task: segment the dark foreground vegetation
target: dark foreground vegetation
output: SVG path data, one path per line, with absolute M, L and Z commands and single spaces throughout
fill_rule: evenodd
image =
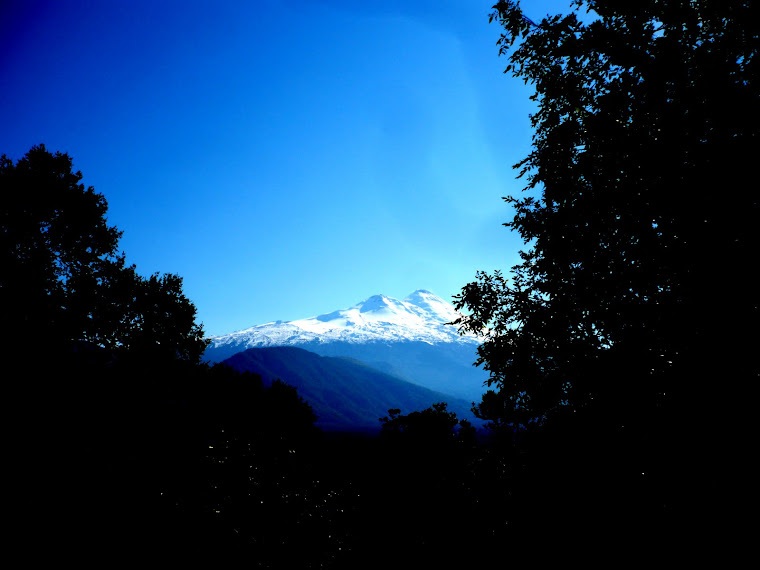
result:
M 501 42 L 514 73 L 536 87 L 534 149 L 522 164 L 529 179 L 527 198 L 509 200 L 517 212 L 509 226 L 520 233 L 529 249 L 510 277 L 484 273 L 463 289 L 458 305 L 469 312 L 459 325 L 470 330 L 491 329 L 479 353 L 491 376 L 491 389 L 475 409 L 491 428 L 480 438 L 441 404 L 424 411 L 390 410 L 379 435 L 322 433 L 314 429 L 313 412 L 291 387 L 199 362 L 206 344 L 178 275 L 141 277 L 117 250 L 119 232 L 105 222 L 105 198 L 81 185 L 68 157 L 36 147 L 15 164 L 4 157 L 0 165 L 0 297 L 7 466 L 13 477 L 6 485 L 15 542 L 30 560 L 110 567 L 127 561 L 307 568 L 542 566 L 552 562 L 600 562 L 608 567 L 714 559 L 724 568 L 749 544 L 750 467 L 756 446 L 748 428 L 756 406 L 758 301 L 756 279 L 758 199 L 754 171 L 758 148 L 758 15 L 756 2 L 651 0 L 636 2 L 581 1 L 599 16 L 585 24 L 573 15 L 532 22 L 511 1 L 498 2 L 493 16 L 505 29 Z
M 11 470 L 21 478 L 11 484 L 19 541 L 35 560 L 46 563 L 75 558 L 81 566 L 100 566 L 147 560 L 189 564 L 244 565 L 263 568 L 457 568 L 503 560 L 519 565 L 579 560 L 618 564 L 666 557 L 675 561 L 724 549 L 721 532 L 732 519 L 716 517 L 712 502 L 725 500 L 724 479 L 695 472 L 692 479 L 672 480 L 669 475 L 681 472 L 682 441 L 661 441 L 660 423 L 614 427 L 607 417 L 588 413 L 578 418 L 563 418 L 540 431 L 480 439 L 442 406 L 404 415 L 393 409 L 377 435 L 315 431 L 311 410 L 290 387 L 277 383 L 265 388 L 257 377 L 220 366 L 137 364 L 115 361 L 100 352 L 77 351 L 74 355 L 46 354 L 53 366 L 42 365 L 43 374 L 23 373 L 28 386 L 12 395 Z M 707 456 L 704 466 L 712 472 L 716 456 Z

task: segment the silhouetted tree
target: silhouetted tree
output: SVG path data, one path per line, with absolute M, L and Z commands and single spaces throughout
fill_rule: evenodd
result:
M 201 325 L 195 324 L 195 306 L 183 295 L 181 278 L 176 275 L 153 275 L 146 279 L 137 274 L 134 266 L 127 266 L 124 257 L 117 249 L 121 232 L 106 222 L 107 202 L 103 196 L 81 184 L 81 172 L 72 172 L 72 158 L 59 152 L 52 154 L 41 144 L 33 148 L 15 164 L 4 155 L 0 159 L 0 306 L 4 319 L 4 349 L 14 346 L 18 349 L 33 343 L 35 337 L 43 335 L 49 348 L 67 351 L 82 343 L 108 348 L 113 352 L 140 352 L 197 362 L 206 346 Z
M 758 145 L 760 91 L 757 78 L 760 15 L 756 3 L 745 1 L 664 1 L 622 2 L 581 0 L 573 4 L 591 11 L 583 20 L 573 13 L 532 23 L 514 1 L 498 1 L 491 17 L 504 26 L 499 53 L 509 53 L 508 71 L 534 87 L 538 109 L 531 119 L 535 131 L 532 152 L 516 166 L 528 178 L 527 197 L 506 197 L 516 215 L 506 226 L 519 233 L 529 247 L 509 278 L 500 272 L 482 273 L 458 295 L 457 306 L 470 312 L 459 324 L 468 331 L 490 331 L 479 351 L 479 362 L 491 372 L 490 383 L 501 393 L 501 407 L 481 406 L 482 414 L 510 422 L 589 402 L 592 396 L 616 391 L 629 407 L 662 405 L 687 395 L 709 398 L 717 376 L 727 383 L 759 370 L 752 357 L 753 336 L 735 333 L 756 328 L 758 309 L 749 260 L 757 255 L 758 194 L 750 187 Z
M 389 416 L 380 418 L 381 425 L 381 432 L 388 437 L 397 438 L 403 438 L 407 441 L 415 441 L 422 445 L 433 446 L 458 439 L 470 441 L 474 438 L 474 429 L 468 420 L 457 420 L 456 413 L 447 411 L 447 403 L 437 403 L 424 410 L 412 412 L 403 416 L 400 409 L 388 409 Z
M 0 159 L 0 351 L 4 359 L 3 394 L 9 410 L 5 417 L 11 430 L 10 442 L 21 476 L 14 486 L 30 526 L 51 525 L 45 541 L 61 547 L 76 547 L 87 553 L 115 551 L 128 540 L 138 548 L 150 549 L 150 518 L 155 510 L 162 451 L 171 439 L 167 422 L 169 387 L 180 378 L 189 376 L 197 367 L 206 344 L 201 326 L 195 323 L 195 308 L 182 292 L 182 279 L 175 275 L 141 277 L 117 249 L 121 232 L 107 222 L 107 201 L 91 187 L 85 189 L 67 154 L 49 152 L 40 144 L 15 163 L 3 155 Z M 82 546 L 80 536 L 90 536 L 88 546 Z
M 496 427 L 544 425 L 536 439 L 528 438 L 526 448 L 545 452 L 522 479 L 524 526 L 554 524 L 572 538 L 589 523 L 610 533 L 612 519 L 629 541 L 645 528 L 716 529 L 714 509 L 724 503 L 714 490 L 732 474 L 741 472 L 733 444 L 742 440 L 742 397 L 759 375 L 756 357 L 758 306 L 753 266 L 758 250 L 758 193 L 752 185 L 760 130 L 758 67 L 760 12 L 757 2 L 728 0 L 648 0 L 632 2 L 578 0 L 574 9 L 587 8 L 587 15 L 550 16 L 536 23 L 524 15 L 517 1 L 500 0 L 491 17 L 505 29 L 498 43 L 510 60 L 506 70 L 535 88 L 532 152 L 515 167 L 528 179 L 524 197 L 506 197 L 516 214 L 506 226 L 519 233 L 528 248 L 510 274 L 481 272 L 457 297 L 457 308 L 469 312 L 459 323 L 464 330 L 487 333 L 478 353 L 493 388 L 476 410 Z
M 81 184 L 82 173 L 72 171 L 71 157 L 37 146 L 15 164 L 4 156 L 0 159 L 0 313 L 3 319 L 2 350 L 5 357 L 4 396 L 13 413 L 7 414 L 13 456 L 24 481 L 12 485 L 27 518 L 21 526 L 52 529 L 38 536 L 54 552 L 75 547 L 78 559 L 103 559 L 130 551 L 139 556 L 158 553 L 195 561 L 201 553 L 234 561 L 239 555 L 258 566 L 329 559 L 341 548 L 335 527 L 344 510 L 333 489 L 311 478 L 309 447 L 318 435 L 313 411 L 293 388 L 277 381 L 265 389 L 259 376 L 199 362 L 207 344 L 193 304 L 183 295 L 181 277 L 171 274 L 141 277 L 117 250 L 120 232 L 108 223 L 106 198 Z

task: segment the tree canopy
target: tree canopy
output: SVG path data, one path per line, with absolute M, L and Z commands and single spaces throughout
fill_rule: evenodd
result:
M 517 422 L 584 404 L 606 392 L 619 391 L 631 404 L 664 405 L 688 394 L 709 398 L 717 376 L 727 385 L 759 370 L 750 355 L 759 311 L 750 267 L 757 254 L 758 193 L 754 187 L 754 158 L 757 154 L 760 93 L 757 76 L 760 16 L 756 2 L 728 0 L 651 0 L 624 3 L 607 0 L 578 0 L 572 14 L 547 17 L 535 24 L 516 2 L 501 0 L 490 17 L 504 28 L 499 41 L 500 53 L 508 56 L 507 72 L 533 86 L 537 110 L 531 117 L 534 133 L 531 153 L 515 166 L 527 181 L 524 197 L 506 197 L 516 215 L 506 226 L 520 234 L 527 247 L 510 275 L 483 272 L 459 294 L 456 307 L 469 313 L 459 323 L 464 330 L 487 332 L 478 359 L 490 372 L 493 391 L 479 410 L 491 420 Z
M 30 547 L 43 537 L 53 553 L 74 548 L 81 559 L 104 560 L 115 552 L 180 554 L 194 548 L 237 553 L 243 543 L 271 540 L 271 546 L 248 555 L 258 561 L 301 553 L 290 544 L 311 544 L 303 556 L 324 556 L 337 541 L 324 546 L 330 533 L 317 526 L 317 515 L 308 529 L 296 524 L 313 516 L 316 505 L 333 516 L 339 508 L 323 509 L 295 457 L 300 459 L 317 434 L 314 412 L 293 388 L 277 381 L 265 389 L 260 377 L 200 362 L 207 343 L 194 306 L 183 293 L 181 277 L 171 274 L 141 276 L 118 249 L 121 232 L 107 221 L 107 201 L 91 187 L 85 188 L 68 155 L 49 152 L 40 144 L 16 162 L 0 157 L 0 314 L 4 320 L 0 347 L 6 359 L 3 393 L 8 403 L 10 453 L 21 475 L 13 484 L 25 528 L 48 528 L 52 532 L 29 533 Z M 288 501 L 311 493 L 294 508 Z
M 509 62 L 505 71 L 533 87 L 536 112 L 530 117 L 534 131 L 531 152 L 515 166 L 526 182 L 523 195 L 506 197 L 515 215 L 505 226 L 520 234 L 526 246 L 511 274 L 482 272 L 458 294 L 456 306 L 466 314 L 459 322 L 462 329 L 484 334 L 478 362 L 490 372 L 490 387 L 474 412 L 491 423 L 495 442 L 512 455 L 514 497 L 508 515 L 521 530 L 540 529 L 540 542 L 560 541 L 587 554 L 606 542 L 616 553 L 641 548 L 641 553 L 667 552 L 676 557 L 698 544 L 720 544 L 722 532 L 741 532 L 731 506 L 745 500 L 741 474 L 746 472 L 749 394 L 760 373 L 756 357 L 758 308 L 753 264 L 758 252 L 758 201 L 753 160 L 758 155 L 760 14 L 757 2 L 734 0 L 576 0 L 573 13 L 532 19 L 515 1 L 500 0 L 490 17 L 504 28 L 498 46 Z
M 196 308 L 183 294 L 181 277 L 171 274 L 141 277 L 117 249 L 121 232 L 107 221 L 107 203 L 103 195 L 80 183 L 83 174 L 72 171 L 72 159 L 66 154 L 48 152 L 43 144 L 33 148 L 15 164 L 4 155 L 0 159 L 0 269 L 0 304 L 4 317 L 5 334 L 9 336 L 4 346 L 34 344 L 35 335 L 45 339 L 48 346 L 65 352 L 82 343 L 111 350 L 198 362 L 206 346 L 201 325 L 195 323 Z
M 474 440 L 475 430 L 467 419 L 458 420 L 456 414 L 447 410 L 448 404 L 441 402 L 421 411 L 415 411 L 405 415 L 401 414 L 401 410 L 396 408 L 387 410 L 389 415 L 380 419 L 382 433 L 387 437 L 399 439 L 405 439 L 410 442 L 420 443 L 429 446 L 457 441 L 467 441 Z

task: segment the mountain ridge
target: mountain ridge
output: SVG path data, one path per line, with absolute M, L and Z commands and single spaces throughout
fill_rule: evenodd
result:
M 229 344 L 243 345 L 249 348 L 256 346 L 276 346 L 287 340 L 311 341 L 316 339 L 355 342 L 364 342 L 381 340 L 396 341 L 403 340 L 429 342 L 463 342 L 475 345 L 479 343 L 475 336 L 469 334 L 461 335 L 451 323 L 459 317 L 453 306 L 427 290 L 420 289 L 400 300 L 380 294 L 374 295 L 350 307 L 306 318 L 287 321 L 273 321 L 226 334 L 210 336 L 214 349 Z
M 296 388 L 300 396 L 308 402 L 318 417 L 317 425 L 327 430 L 353 430 L 357 429 L 380 431 L 379 418 L 385 416 L 392 407 L 408 412 L 427 408 L 438 402 L 446 402 L 460 419 L 466 418 L 478 425 L 466 401 L 410 383 L 351 358 L 321 356 L 298 347 L 274 347 L 252 348 L 231 356 L 223 362 L 237 370 L 257 373 L 267 384 L 278 379 Z
M 289 321 L 274 321 L 227 334 L 210 337 L 211 345 L 203 357 L 212 362 L 219 362 L 247 349 L 283 346 L 296 346 L 322 356 L 346 356 L 363 362 L 384 372 L 429 389 L 473 401 L 479 400 L 484 390 L 483 385 L 488 376 L 486 372 L 473 366 L 477 357 L 476 350 L 481 340 L 471 334 L 461 334 L 452 323 L 459 315 L 453 306 L 428 290 L 418 289 L 402 300 L 380 294 L 374 295 L 350 307 L 306 318 Z

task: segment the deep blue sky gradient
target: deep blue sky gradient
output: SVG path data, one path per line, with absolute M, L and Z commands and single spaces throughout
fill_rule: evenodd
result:
M 141 273 L 172 272 L 182 275 L 186 295 L 195 303 L 207 334 L 220 334 L 277 319 L 291 320 L 343 308 L 378 292 L 400 298 L 421 287 L 450 300 L 479 270 L 507 269 L 517 262 L 521 241 L 501 225 L 512 217 L 501 196 L 518 193 L 524 184 L 511 167 L 528 153 L 531 139 L 529 88 L 502 72 L 507 62 L 497 56 L 498 25 L 487 23 L 492 2 L 465 0 L 359 2 L 266 0 L 231 2 L 166 1 L 50 2 L 3 2 L 0 23 L 0 153 L 17 160 L 35 143 L 71 154 L 86 183 L 107 197 L 110 222 L 125 232 L 120 245 Z M 523 1 L 530 18 L 568 10 L 569 1 Z

